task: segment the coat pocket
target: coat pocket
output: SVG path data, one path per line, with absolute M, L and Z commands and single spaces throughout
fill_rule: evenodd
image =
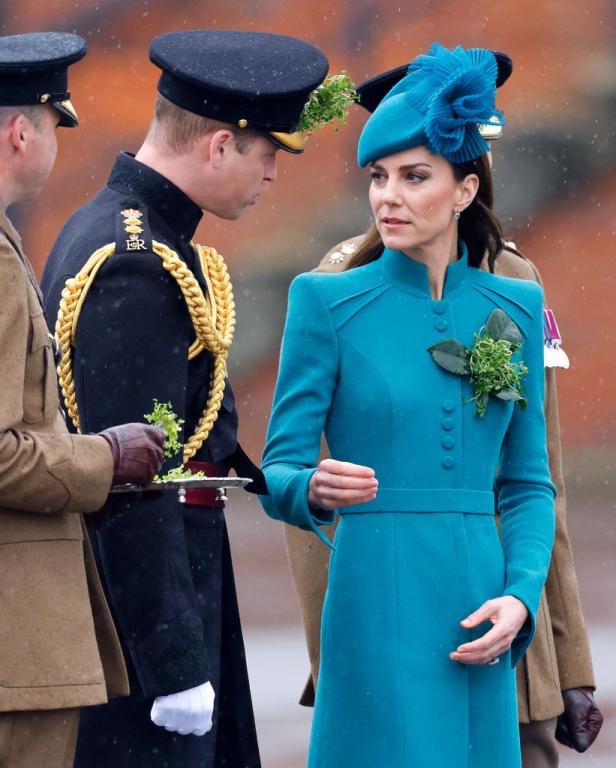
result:
M 39 514 L 27 511 L 19 511 L 0 507 L 0 545 L 15 544 L 30 542 L 49 542 L 64 540 L 83 541 L 83 531 L 81 526 L 80 515 L 71 513 L 59 514 Z
M 104 678 L 96 641 L 84 565 L 83 541 L 79 540 L 33 541 L 4 545 L 0 565 L 0 613 L 3 617 L 0 627 L 0 686 L 7 688 L 30 688 L 76 686 L 89 686 L 103 683 Z M 56 706 L 63 706 L 61 698 L 56 698 Z
M 23 421 L 28 424 L 34 424 L 55 419 L 58 407 L 58 400 L 57 383 L 51 337 L 42 311 L 30 315 L 30 342 L 26 361 L 23 402 Z

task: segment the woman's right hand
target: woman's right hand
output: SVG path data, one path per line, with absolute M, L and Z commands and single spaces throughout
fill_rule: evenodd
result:
M 371 501 L 376 497 L 378 486 L 378 481 L 372 468 L 331 459 L 324 459 L 319 464 L 309 483 L 308 496 L 309 505 L 313 510 L 322 509 L 330 511 L 340 507 L 364 503 Z

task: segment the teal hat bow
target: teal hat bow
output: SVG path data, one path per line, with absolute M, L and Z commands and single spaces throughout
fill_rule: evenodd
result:
M 482 135 L 481 125 L 500 126 L 505 124 L 504 114 L 495 108 L 496 84 L 498 69 L 495 54 L 485 49 L 465 49 L 460 46 L 450 50 L 435 42 L 430 47 L 428 53 L 418 56 L 409 66 L 407 75 L 390 90 L 366 123 L 360 137 L 358 147 L 358 163 L 362 167 L 375 160 L 417 146 L 424 145 L 435 154 L 441 155 L 452 163 L 463 163 L 489 152 L 489 145 Z

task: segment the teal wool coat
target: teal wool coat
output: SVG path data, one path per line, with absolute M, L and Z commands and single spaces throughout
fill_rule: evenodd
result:
M 337 509 L 341 517 L 332 552 L 323 618 L 321 663 L 308 764 L 310 768 L 520 768 L 514 667 L 531 641 L 541 591 L 549 566 L 554 529 L 554 488 L 549 475 L 543 406 L 544 382 L 541 287 L 529 282 L 500 277 L 468 266 L 465 245 L 460 243 L 460 259 L 448 267 L 442 301 L 431 300 L 426 267 L 399 252 L 386 250 L 376 262 L 338 274 L 299 275 L 291 286 L 278 378 L 263 464 L 270 494 L 260 500 L 270 516 L 319 533 L 318 525 L 332 521 L 331 512 L 311 512 L 307 502 L 308 485 L 317 461 L 323 432 L 332 458 L 374 467 L 380 486 L 374 502 Z M 529 368 L 524 380 L 527 409 L 491 396 L 485 417 L 476 417 L 469 380 L 440 369 L 426 350 L 440 340 L 453 337 L 468 347 L 493 309 L 501 308 L 519 325 L 524 341 L 517 355 Z M 463 666 L 447 656 L 460 644 L 485 634 L 489 622 L 472 631 L 462 629 L 459 622 L 488 599 L 512 594 L 526 604 L 530 618 L 498 666 Z M 495 525 L 495 492 L 501 517 L 501 538 Z

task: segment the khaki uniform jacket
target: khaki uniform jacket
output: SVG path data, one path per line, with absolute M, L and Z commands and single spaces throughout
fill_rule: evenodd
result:
M 121 651 L 79 512 L 95 511 L 104 505 L 112 480 L 113 464 L 110 450 L 102 437 L 69 435 L 59 404 L 52 345 L 43 313 L 39 289 L 14 227 L 0 212 L 0 388 L 0 711 L 70 708 L 107 702 L 108 695 L 127 694 L 128 683 Z
M 549 367 L 546 371 L 546 395 L 545 406 L 551 475 L 558 492 L 556 499 L 556 534 L 551 565 L 541 602 L 535 637 L 526 655 L 517 668 L 519 718 L 522 723 L 545 720 L 555 717 L 563 711 L 561 690 L 584 686 L 595 687 L 587 633 L 582 615 L 571 547 L 566 525 L 566 500 L 562 464 L 555 370 Z M 320 651 L 320 632 L 322 605 L 326 589 L 329 550 L 315 535 L 285 524 L 285 534 L 290 565 L 303 619 L 311 667 L 311 675 L 299 703 L 309 706 L 314 704 L 314 689 L 318 674 Z M 497 274 L 541 283 L 540 274 L 531 262 L 511 251 L 504 250 L 497 260 L 495 270 Z M 344 269 L 349 258 L 348 252 L 361 242 L 363 235 L 341 243 L 325 255 L 316 271 L 337 272 Z M 333 537 L 335 523 L 327 533 Z

